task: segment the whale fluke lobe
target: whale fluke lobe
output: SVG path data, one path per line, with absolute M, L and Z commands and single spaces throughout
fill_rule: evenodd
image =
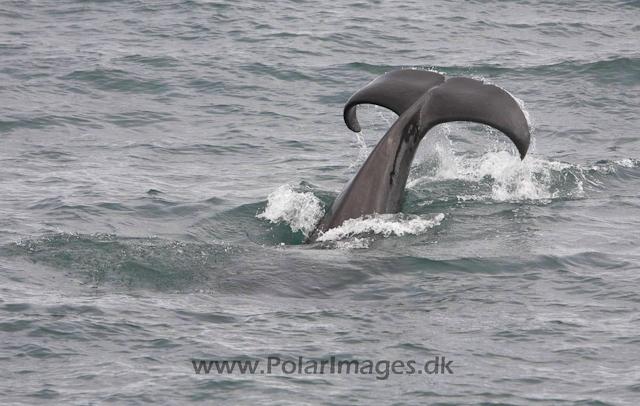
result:
M 526 117 L 516 101 L 503 89 L 474 79 L 458 77 L 447 79 L 435 72 L 412 70 L 399 70 L 382 75 L 354 94 L 344 106 L 344 121 L 350 129 L 358 133 L 361 129 L 356 117 L 356 105 L 364 103 L 380 105 L 397 113 L 399 117 L 376 146 L 358 172 L 348 183 L 335 200 L 307 242 L 314 242 L 320 233 L 341 225 L 346 220 L 371 214 L 398 213 L 402 208 L 402 199 L 412 162 L 421 140 L 431 128 L 442 123 L 456 121 L 469 121 L 489 125 L 501 131 L 511 139 L 523 160 L 530 144 L 530 132 Z
M 530 141 L 529 127 L 525 116 L 518 104 L 505 90 L 493 85 L 489 85 L 477 80 L 461 77 L 455 77 L 446 80 L 443 84 L 432 89 L 426 94 L 422 104 L 420 121 L 426 132 L 437 124 L 456 121 L 470 121 L 488 125 L 497 129 L 509 137 L 516 146 L 522 159 L 526 156 Z
M 354 132 L 360 132 L 361 128 L 356 118 L 356 105 L 361 104 L 375 104 L 390 109 L 400 116 L 430 89 L 443 83 L 446 78 L 442 75 L 431 71 L 413 70 L 397 70 L 382 75 L 351 96 L 344 107 L 344 119 L 347 126 Z

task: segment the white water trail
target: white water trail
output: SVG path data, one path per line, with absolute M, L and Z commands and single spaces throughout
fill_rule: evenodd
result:
M 430 218 L 414 215 L 405 215 L 401 213 L 399 214 L 384 214 L 365 216 L 360 218 L 347 220 L 340 226 L 329 230 L 319 236 L 317 241 L 321 242 L 336 241 L 363 234 L 367 234 L 371 233 L 388 237 L 392 235 L 400 236 L 421 234 L 434 227 L 440 224 L 445 217 L 443 213 L 438 214 Z

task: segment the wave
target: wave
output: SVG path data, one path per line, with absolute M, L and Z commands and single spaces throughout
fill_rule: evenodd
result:
M 78 70 L 60 77 L 61 80 L 82 83 L 94 88 L 104 91 L 111 91 L 136 94 L 162 94 L 171 90 L 169 84 L 156 78 L 145 77 L 141 77 L 134 73 L 118 69 L 112 69 L 101 67 L 88 70 Z
M 240 248 L 223 242 L 214 241 L 208 244 L 187 243 L 178 241 L 167 241 L 155 237 L 143 238 L 124 237 L 111 234 L 79 234 L 57 233 L 34 238 L 25 238 L 12 243 L 0 246 L 0 257 L 5 259 L 16 258 L 28 259 L 30 263 L 66 271 L 65 276 L 71 278 L 79 285 L 91 288 L 119 287 L 151 289 L 164 291 L 173 290 L 189 290 L 195 287 L 207 287 L 212 286 L 211 280 L 215 275 L 223 273 L 229 262 L 240 255 Z
M 517 66 L 482 64 L 472 66 L 448 65 L 432 65 L 416 66 L 368 65 L 363 67 L 358 64 L 358 68 L 377 75 L 381 75 L 390 71 L 400 69 L 421 69 L 434 71 L 447 77 L 462 76 L 483 79 L 487 82 L 492 82 L 488 78 L 504 75 L 515 77 L 521 76 L 532 77 L 559 77 L 566 78 L 587 76 L 595 82 L 608 83 L 617 83 L 635 87 L 640 77 L 640 55 L 598 55 L 592 59 L 571 59 L 563 58 L 559 60 L 551 60 L 544 64 L 539 60 L 534 60 L 529 64 Z M 339 65 L 340 70 L 348 70 L 351 66 Z
M 456 155 L 451 148 L 450 142 L 436 142 L 429 150 L 429 154 L 413 168 L 413 173 L 408 182 L 405 200 L 405 213 L 371 215 L 345 221 L 343 225 L 330 230 L 320 235 L 317 241 L 330 248 L 347 249 L 368 248 L 373 240 L 371 236 L 376 235 L 386 238 L 393 236 L 420 235 L 441 224 L 446 215 L 442 210 L 453 204 L 475 201 L 491 204 L 511 203 L 522 204 L 549 204 L 555 200 L 582 199 L 588 198 L 587 189 L 603 187 L 603 177 L 626 170 L 640 167 L 640 159 L 626 158 L 614 161 L 601 161 L 593 165 L 580 165 L 546 159 L 535 155 L 522 160 L 516 155 L 506 151 L 490 151 L 476 157 L 466 154 Z M 285 184 L 270 194 L 264 211 L 255 216 L 273 223 L 286 224 L 294 233 L 301 232 L 306 239 L 315 228 L 324 214 L 323 206 L 328 204 L 315 195 L 323 193 L 306 186 L 298 188 Z M 361 143 L 361 148 L 366 148 L 365 143 Z

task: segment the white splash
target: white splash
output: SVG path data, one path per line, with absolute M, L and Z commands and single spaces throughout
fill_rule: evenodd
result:
M 575 165 L 544 159 L 531 154 L 523 161 L 517 155 L 504 150 L 489 151 L 480 156 L 456 155 L 448 138 L 450 128 L 443 128 L 444 136 L 433 141 L 433 145 L 429 149 L 429 156 L 423 160 L 433 166 L 428 174 L 408 180 L 407 188 L 429 188 L 429 183 L 451 180 L 456 180 L 492 186 L 490 194 L 465 194 L 457 197 L 463 201 L 473 200 L 480 201 L 546 201 L 561 196 L 581 197 L 584 192 L 582 185 L 586 178 L 583 172 L 589 169 Z M 561 187 L 566 184 L 570 185 L 571 190 L 561 191 Z M 559 178 L 563 178 L 559 186 Z
M 381 214 L 346 220 L 341 226 L 329 230 L 318 237 L 317 241 L 321 242 L 336 241 L 362 234 L 371 233 L 388 237 L 392 235 L 401 236 L 409 234 L 418 235 L 435 226 L 439 225 L 444 218 L 444 214 L 441 213 L 431 218 L 427 218 L 416 215 L 390 214 Z
M 554 197 L 549 187 L 550 180 L 549 161 L 533 158 L 528 161 L 524 161 L 506 151 L 486 153 L 479 161 L 472 163 L 465 174 L 470 179 L 477 181 L 486 177 L 493 179 L 491 199 L 498 201 L 512 201 L 549 199 Z
M 301 231 L 306 238 L 314 229 L 324 214 L 321 201 L 311 192 L 296 192 L 290 185 L 286 184 L 278 188 L 268 196 L 268 202 L 264 212 L 256 215 L 256 217 L 268 220 L 273 223 L 284 222 L 288 223 L 293 232 Z
M 490 151 L 479 156 L 461 155 L 454 154 L 450 143 L 437 140 L 430 146 L 428 156 L 417 166 L 428 165 L 428 174 L 418 176 L 409 180 L 406 187 L 414 189 L 428 189 L 439 182 L 451 180 L 456 180 L 474 183 L 482 189 L 482 185 L 491 187 L 490 194 L 485 191 L 477 192 L 478 187 L 473 188 L 475 193 L 465 193 L 457 196 L 458 201 L 493 201 L 497 202 L 536 201 L 545 203 L 558 198 L 585 198 L 585 186 L 598 187 L 603 184 L 598 175 L 609 175 L 623 168 L 633 168 L 640 167 L 640 159 L 625 158 L 613 161 L 604 161 L 591 165 L 580 165 L 550 160 L 531 154 L 524 160 L 507 151 Z
M 636 167 L 640 165 L 640 159 L 633 159 L 625 158 L 620 160 L 614 161 L 614 164 L 627 168 L 631 168 Z

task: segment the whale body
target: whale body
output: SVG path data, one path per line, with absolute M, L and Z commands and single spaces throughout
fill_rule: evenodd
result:
M 416 70 L 397 70 L 382 75 L 351 96 L 344 108 L 344 120 L 349 129 L 355 132 L 362 131 L 356 116 L 356 106 L 363 103 L 379 105 L 394 111 L 399 117 L 378 143 L 361 168 L 342 190 L 306 242 L 314 242 L 320 234 L 343 224 L 346 220 L 372 214 L 396 213 L 401 211 L 403 194 L 414 157 L 420 142 L 430 129 L 439 124 L 456 121 L 468 121 L 488 125 L 502 132 L 514 143 L 523 160 L 530 145 L 530 131 L 525 115 L 518 104 L 508 92 L 494 85 L 485 84 L 481 81 L 463 77 L 453 77 L 448 79 L 436 72 Z

